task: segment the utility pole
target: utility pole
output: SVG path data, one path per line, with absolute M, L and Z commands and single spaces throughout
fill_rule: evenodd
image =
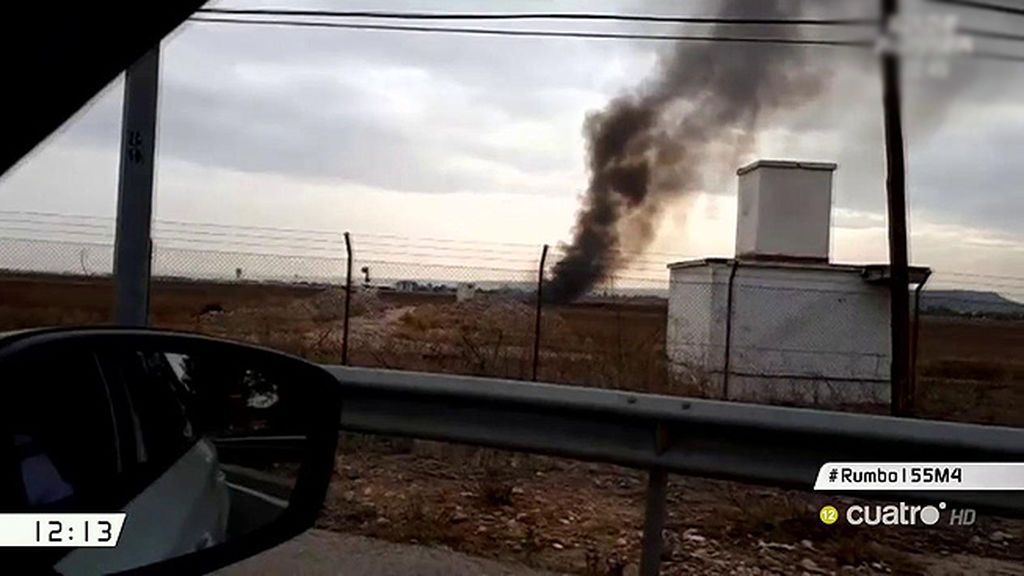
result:
M 893 415 L 906 416 L 910 414 L 912 401 L 909 388 L 909 284 L 904 141 L 901 110 L 900 81 L 900 65 L 896 47 L 890 43 L 882 53 L 881 59 L 886 161 L 886 181 L 890 270 L 891 326 L 891 409 Z M 898 12 L 898 0 L 881 0 L 881 33 L 887 36 L 892 19 Z
M 149 293 L 152 249 L 151 228 L 155 156 L 156 122 L 159 70 L 159 45 L 146 53 L 126 71 L 122 120 L 116 232 L 113 269 L 115 280 L 114 322 L 119 325 L 144 326 L 148 323 Z

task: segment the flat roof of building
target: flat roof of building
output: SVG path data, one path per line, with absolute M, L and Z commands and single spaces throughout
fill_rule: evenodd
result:
M 839 264 L 823 262 L 784 260 L 767 260 L 724 258 L 715 258 L 711 257 L 670 263 L 666 267 L 671 270 L 716 265 L 736 266 L 740 268 L 761 268 L 828 271 L 858 273 L 869 283 L 886 283 L 891 277 L 891 266 L 887 264 Z M 909 284 L 919 284 L 925 282 L 932 272 L 929 267 L 910 266 L 909 271 Z
M 793 160 L 782 160 L 760 159 L 737 169 L 737 175 L 742 175 L 746 173 L 762 167 L 769 168 L 801 169 L 808 170 L 816 170 L 833 171 L 837 169 L 837 164 L 832 162 L 799 161 Z

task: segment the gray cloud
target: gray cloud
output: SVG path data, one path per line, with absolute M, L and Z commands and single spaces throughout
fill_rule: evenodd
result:
M 458 157 L 503 165 L 507 170 L 530 174 L 558 174 L 577 163 L 580 152 L 573 147 L 553 147 L 544 142 L 510 144 L 494 140 L 493 135 L 512 122 L 571 126 L 575 138 L 576 120 L 565 123 L 566 115 L 584 116 L 581 104 L 596 88 L 585 81 L 591 67 L 569 60 L 555 66 L 522 66 L 522 61 L 545 60 L 539 55 L 553 49 L 522 40 L 503 41 L 506 49 L 466 54 L 468 38 L 454 43 L 449 39 L 368 36 L 365 42 L 337 32 L 313 34 L 300 30 L 243 29 L 197 25 L 174 38 L 164 51 L 160 154 L 201 164 L 238 170 L 346 180 L 399 190 L 437 191 L 494 189 L 486 174 L 447 168 L 445 160 Z M 385 100 L 389 94 L 374 94 L 370 85 L 379 69 L 419 77 L 411 86 L 394 86 L 393 91 L 435 89 L 422 113 L 407 119 L 397 118 Z M 118 88 L 114 89 L 74 126 L 73 137 L 108 143 L 120 120 Z M 417 95 L 397 93 L 398 98 Z
M 975 130 L 969 113 L 960 118 L 957 126 L 948 131 L 948 137 L 911 150 L 910 169 L 915 193 L 912 199 L 914 205 L 935 219 L 945 222 L 994 228 L 1010 233 L 1021 234 L 1024 215 L 1024 164 L 1020 160 L 1024 155 L 1024 105 L 1012 114 L 1005 114 L 1005 121 L 982 132 Z
M 434 192 L 503 190 L 575 196 L 585 184 L 580 132 L 585 113 L 647 73 L 663 46 L 650 43 L 479 38 L 189 24 L 164 46 L 160 154 L 197 165 L 318 180 L 352 182 L 390 189 Z M 1024 66 L 970 62 L 954 67 L 950 80 L 909 81 L 907 106 L 912 209 L 937 219 L 1016 232 L 1023 205 L 1015 183 L 1024 179 L 1024 166 L 1013 161 L 1024 153 L 1024 113 L 1011 102 L 1024 88 Z M 764 128 L 781 132 L 761 150 L 838 161 L 837 204 L 858 212 L 885 212 L 880 98 L 874 55 L 813 48 L 812 57 L 833 65 L 835 89 L 819 102 L 795 113 L 768 119 Z M 69 130 L 67 142 L 116 149 L 121 108 L 117 85 Z M 640 12 L 675 11 L 674 4 L 639 2 L 624 8 L 618 3 L 605 3 L 600 9 Z M 724 169 L 711 191 L 734 192 L 733 171 Z M 842 3 L 844 15 L 864 15 L 861 3 Z M 970 25 L 1008 28 L 1000 21 L 972 19 Z M 423 110 L 402 112 L 398 104 L 419 100 Z M 983 114 L 985 107 L 1001 103 L 1000 114 Z M 822 13 L 836 13 L 837 5 L 822 3 Z

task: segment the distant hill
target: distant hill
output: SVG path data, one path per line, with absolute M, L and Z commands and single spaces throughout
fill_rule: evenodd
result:
M 1024 318 L 1024 304 L 1007 298 L 997 293 L 993 292 L 962 290 L 925 290 L 921 295 L 921 313 L 990 317 L 1017 317 Z

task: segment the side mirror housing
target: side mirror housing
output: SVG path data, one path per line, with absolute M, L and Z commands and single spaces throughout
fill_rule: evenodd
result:
M 203 336 L 144 329 L 89 328 L 30 331 L 0 335 L 0 383 L 4 400 L 0 405 L 0 513 L 30 514 L 28 549 L 6 549 L 38 569 L 73 575 L 143 571 L 173 574 L 206 573 L 275 546 L 313 525 L 333 473 L 341 399 L 337 381 L 324 369 L 298 358 L 261 348 Z M 122 514 L 123 525 L 99 523 L 110 514 Z

